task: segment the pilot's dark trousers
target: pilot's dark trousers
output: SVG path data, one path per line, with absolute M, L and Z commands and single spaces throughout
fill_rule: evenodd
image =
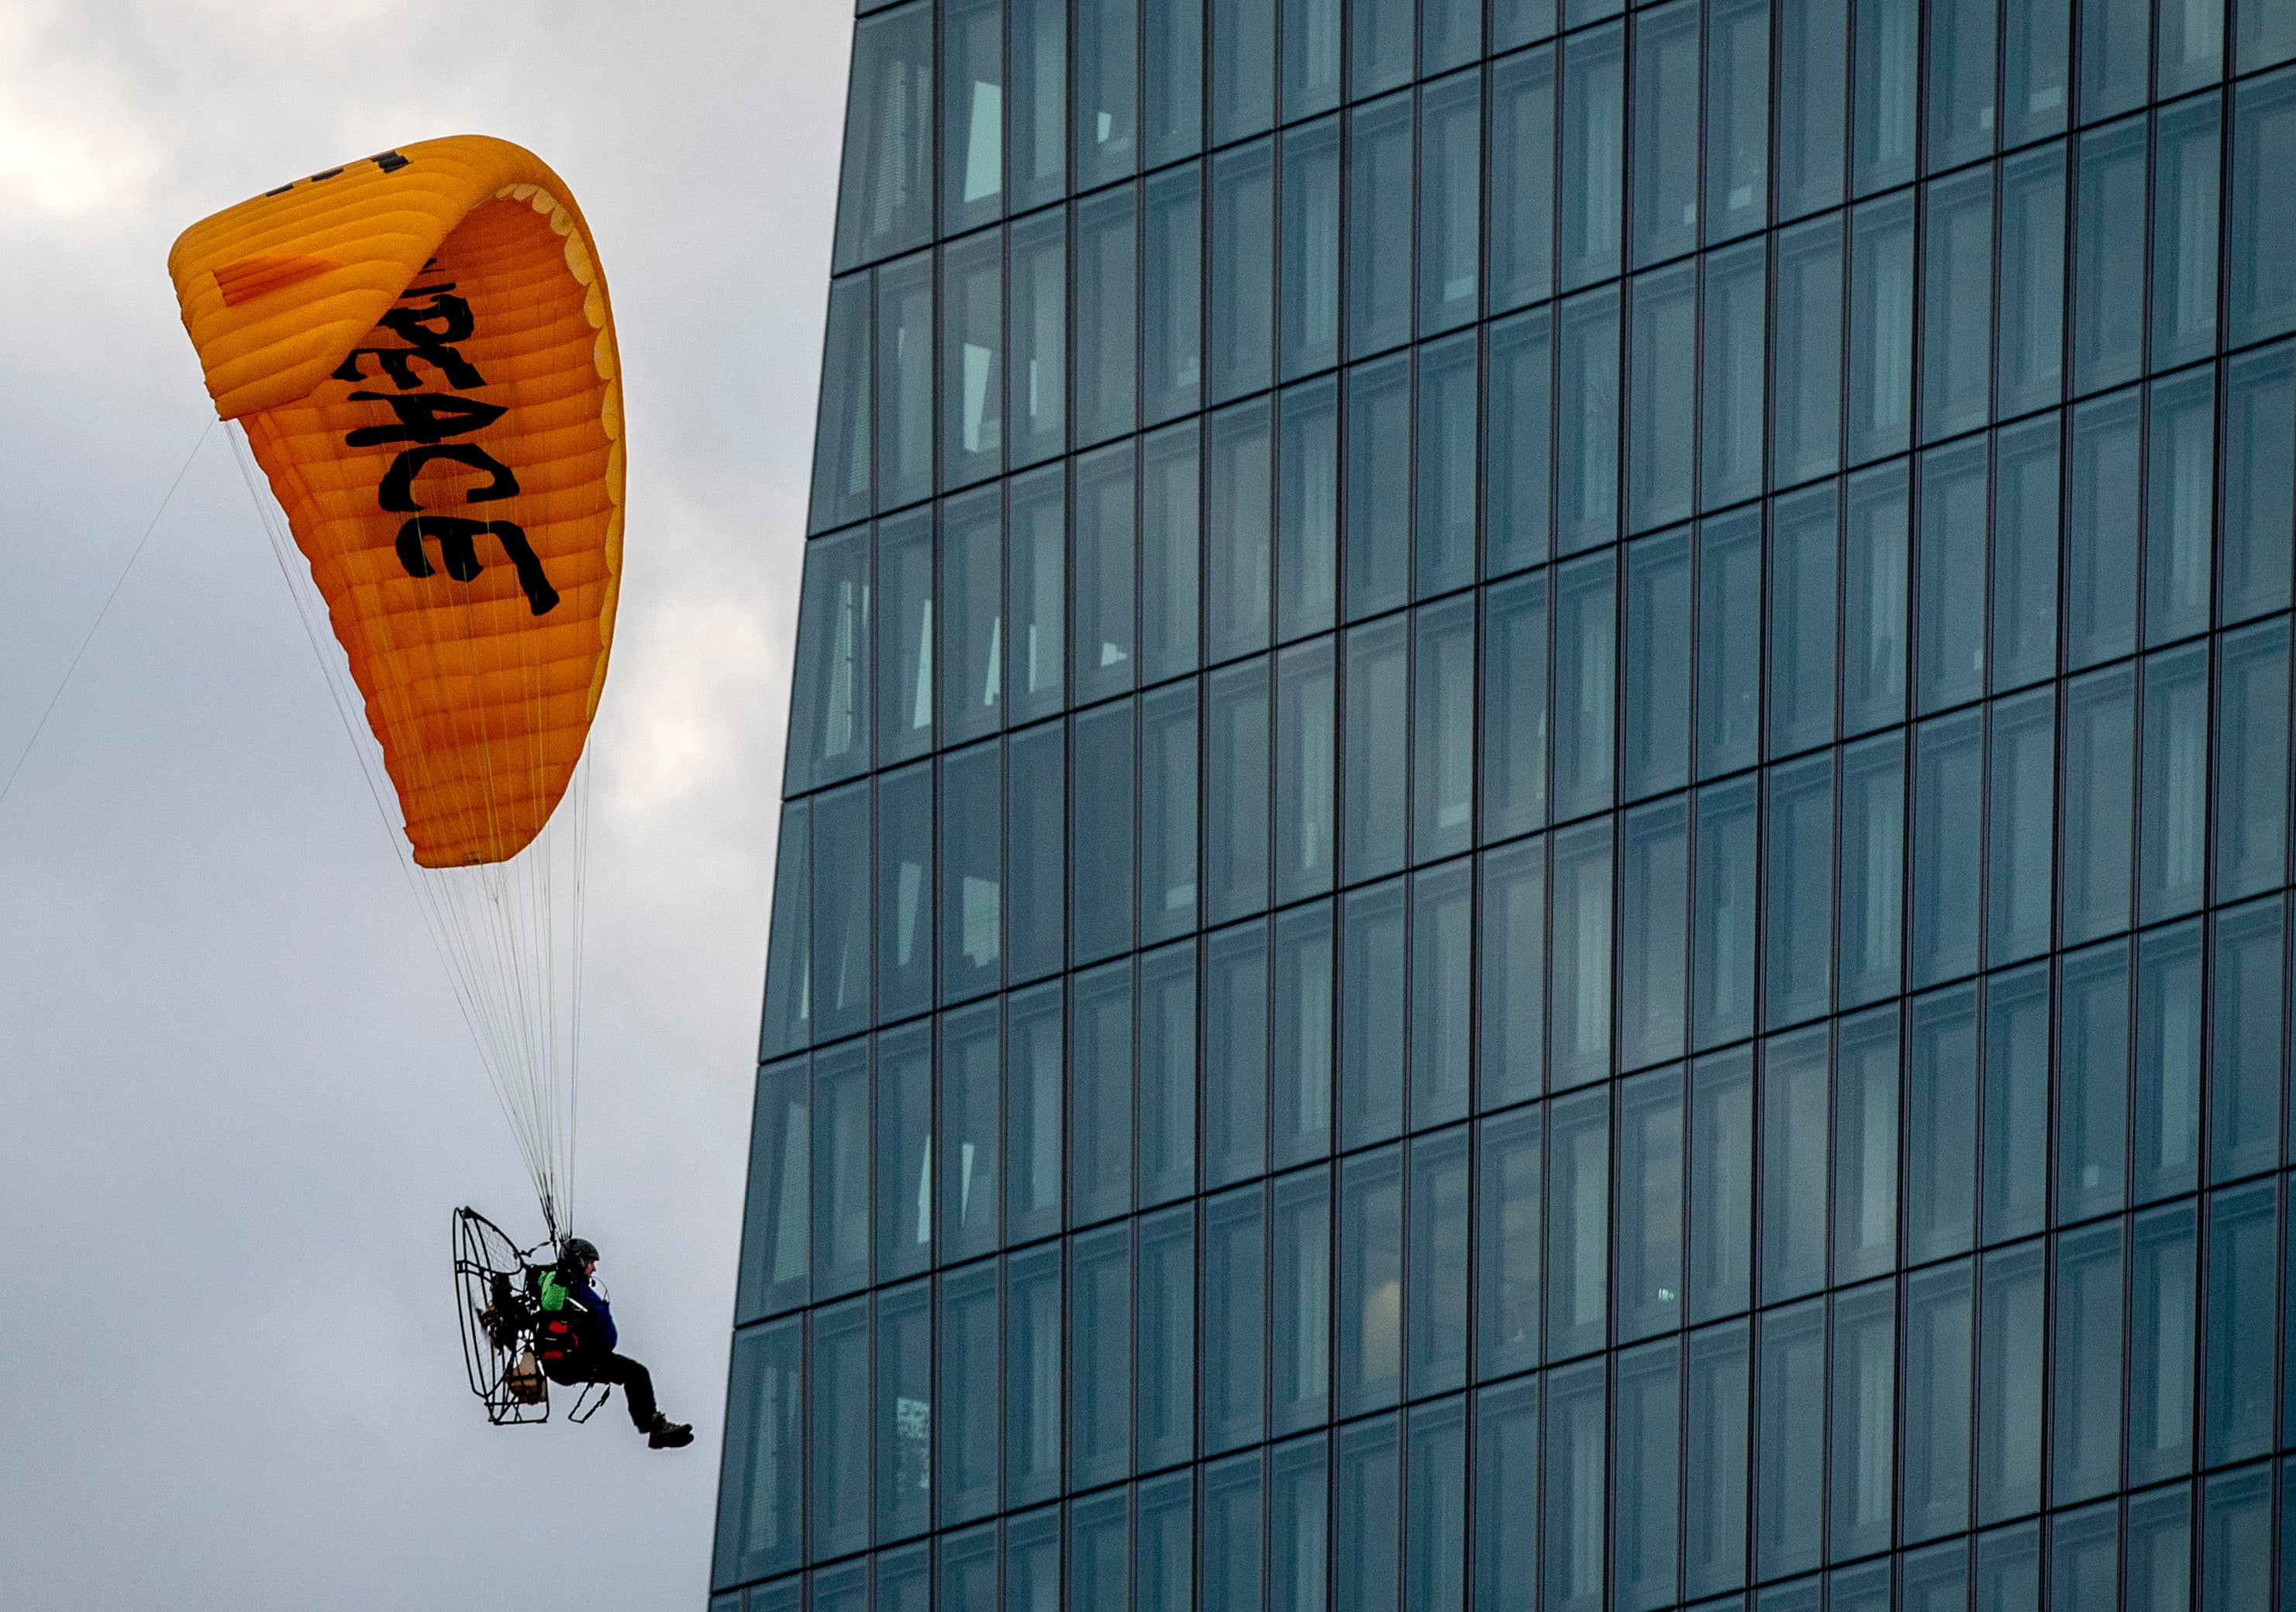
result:
M 564 1386 L 596 1383 L 621 1386 L 633 1422 L 640 1432 L 651 1432 L 659 1412 L 650 1373 L 643 1363 L 618 1353 L 586 1350 L 569 1361 L 550 1363 L 545 1370 L 552 1380 Z

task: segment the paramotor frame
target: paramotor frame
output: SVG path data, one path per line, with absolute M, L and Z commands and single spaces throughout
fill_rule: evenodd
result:
M 553 1263 L 555 1245 L 548 1240 L 522 1249 L 491 1221 L 466 1206 L 453 1212 L 454 1264 L 460 1334 L 470 1389 L 486 1406 L 489 1421 L 496 1426 L 540 1424 L 550 1418 L 549 1385 L 533 1347 L 541 1316 L 540 1276 Z M 577 1426 L 587 1422 L 611 1397 L 611 1386 L 601 1383 L 583 1383 L 567 1419 Z

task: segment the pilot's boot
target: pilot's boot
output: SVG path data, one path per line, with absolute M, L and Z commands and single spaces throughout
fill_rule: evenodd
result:
M 685 1447 L 693 1442 L 693 1431 L 690 1424 L 671 1423 L 663 1414 L 658 1412 L 648 1433 L 649 1447 L 655 1449 Z

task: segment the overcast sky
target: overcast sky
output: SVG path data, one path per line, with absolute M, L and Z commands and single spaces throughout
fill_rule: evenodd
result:
M 618 643 L 597 724 L 578 1197 L 626 1338 L 698 1440 L 685 1452 L 649 1452 L 618 1406 L 588 1428 L 492 1430 L 463 1387 L 447 1273 L 449 1209 L 467 1200 L 523 1231 L 535 1217 L 522 1171 L 219 427 L 206 438 L 0 814 L 0 1605 L 29 1609 L 701 1608 L 703 1602 L 847 45 L 848 0 L 629 6 L 593 0 L 0 0 L 0 779 L 13 764 L 66 664 L 211 413 L 164 267 L 185 225 L 286 179 L 420 138 L 481 132 L 527 144 L 562 175 L 586 212 L 614 294 L 626 389 L 630 511 Z

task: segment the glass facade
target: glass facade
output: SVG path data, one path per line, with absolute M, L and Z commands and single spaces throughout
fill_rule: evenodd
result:
M 2259 1612 L 2296 1602 L 2295 1240 L 2288 1237 L 2292 565 L 2296 504 L 2296 0 L 912 0 L 862 8 L 855 36 L 712 1581 L 712 1612 Z

